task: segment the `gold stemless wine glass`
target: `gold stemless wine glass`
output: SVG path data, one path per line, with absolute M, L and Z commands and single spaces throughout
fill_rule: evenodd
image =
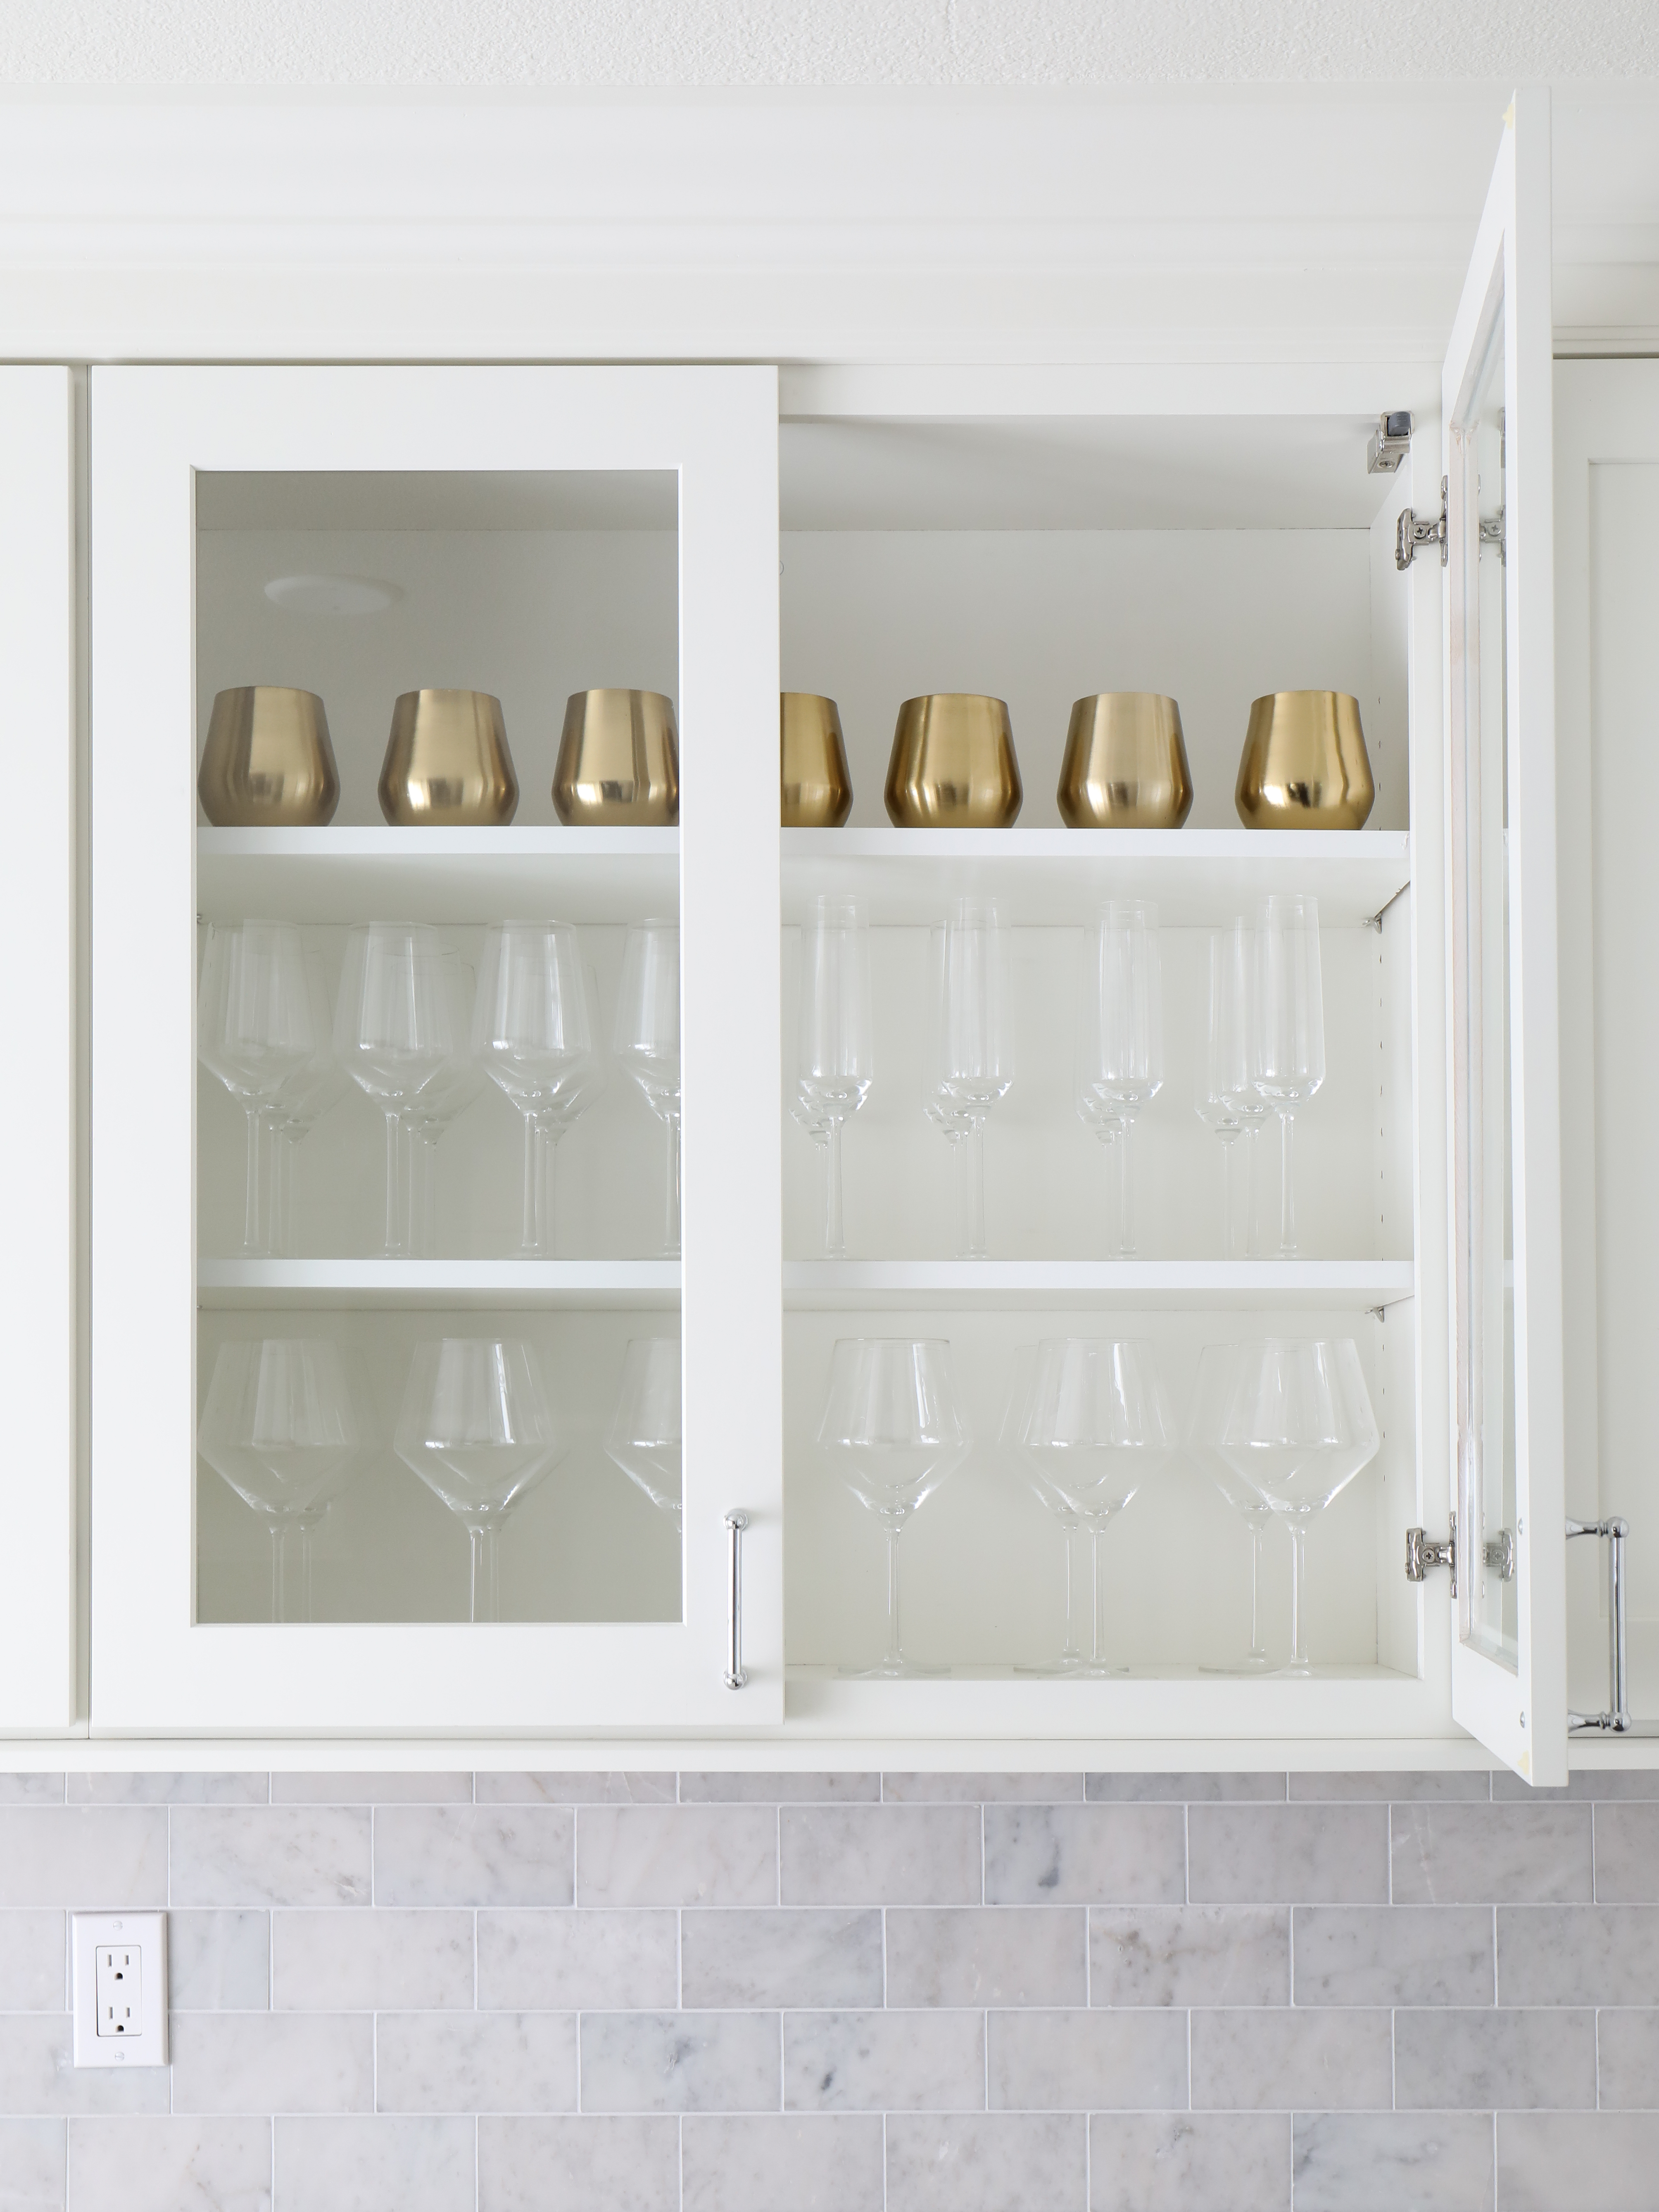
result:
M 1375 791 L 1356 698 L 1334 691 L 1310 690 L 1268 694 L 1253 702 L 1236 788 L 1236 809 L 1247 828 L 1358 830 L 1374 805 Z
M 836 702 L 817 694 L 781 693 L 781 824 L 785 827 L 840 827 L 850 814 L 854 793 Z
M 1167 696 L 1139 692 L 1102 693 L 1077 700 L 1072 711 L 1057 793 L 1060 814 L 1067 827 L 1173 828 L 1182 825 L 1192 808 L 1194 792 L 1177 702 Z
M 323 700 L 313 692 L 285 686 L 256 685 L 221 690 L 215 698 L 198 779 L 198 797 L 210 824 L 232 827 L 317 826 L 330 823 L 339 803 L 340 786 Z
M 387 822 L 400 826 L 500 825 L 513 820 L 520 795 L 499 699 L 474 690 L 429 689 L 405 693 L 397 700 L 377 793 Z
M 927 695 L 905 701 L 899 711 L 884 790 L 885 808 L 892 823 L 904 827 L 1006 828 L 1017 820 L 1024 799 L 1008 708 L 1004 701 L 982 695 Z
M 678 738 L 673 702 L 665 695 L 641 690 L 598 688 L 572 694 L 568 702 L 551 794 L 557 816 L 563 823 L 675 826 L 679 819 Z

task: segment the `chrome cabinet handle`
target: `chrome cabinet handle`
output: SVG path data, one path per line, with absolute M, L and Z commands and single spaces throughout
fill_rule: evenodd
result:
M 729 1664 L 723 1679 L 727 1688 L 738 1691 L 745 1686 L 749 1676 L 741 1659 L 741 1534 L 748 1525 L 748 1515 L 738 1509 L 726 1511 L 723 1520 L 728 1534 L 728 1616 Z

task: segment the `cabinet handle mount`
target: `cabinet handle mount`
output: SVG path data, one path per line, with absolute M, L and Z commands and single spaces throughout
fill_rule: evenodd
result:
M 749 1516 L 742 1510 L 727 1510 L 723 1520 L 728 1536 L 728 1667 L 723 1679 L 728 1690 L 741 1690 L 746 1684 L 749 1677 L 742 1659 L 741 1636 L 741 1534 L 749 1524 Z

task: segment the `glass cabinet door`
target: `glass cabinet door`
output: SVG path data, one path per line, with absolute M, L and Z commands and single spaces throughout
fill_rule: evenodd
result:
M 1451 1206 L 1455 1577 L 1453 1710 L 1460 1722 L 1534 1783 L 1565 1780 L 1564 1503 L 1556 960 L 1552 526 L 1549 112 L 1546 95 L 1519 95 L 1510 111 L 1443 374 L 1450 956 Z
M 100 370 L 93 377 L 94 824 L 94 1726 L 102 1729 L 464 1730 L 761 1725 L 782 1713 L 779 1504 L 776 1147 L 759 1070 L 775 1064 L 776 944 L 776 379 L 770 370 Z M 742 1684 L 732 1688 L 732 1511 L 744 1513 Z

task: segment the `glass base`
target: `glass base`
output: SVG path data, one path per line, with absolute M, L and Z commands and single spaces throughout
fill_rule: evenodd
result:
M 1247 1653 L 1236 1662 L 1224 1665 L 1200 1665 L 1198 1671 L 1203 1674 L 1231 1677 L 1249 1677 L 1267 1675 L 1285 1670 L 1268 1654 Z
M 1052 1662 L 1041 1664 L 1016 1664 L 1012 1670 L 1017 1675 L 1041 1677 L 1048 1679 L 1065 1678 L 1086 1674 L 1091 1670 L 1092 1663 L 1084 1654 L 1063 1654 Z
M 875 1665 L 867 1667 L 843 1666 L 836 1670 L 841 1678 L 854 1680 L 935 1679 L 947 1677 L 953 1672 L 949 1666 L 928 1666 L 902 1657 L 896 1661 L 884 1658 Z

